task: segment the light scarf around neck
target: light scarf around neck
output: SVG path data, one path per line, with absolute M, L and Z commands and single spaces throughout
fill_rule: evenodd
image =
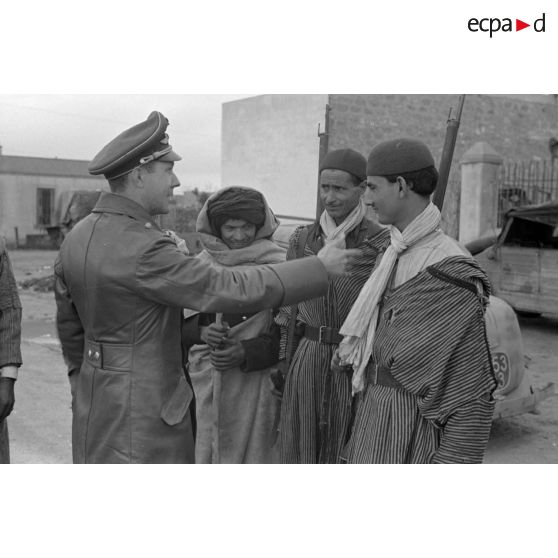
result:
M 390 277 L 400 254 L 421 239 L 439 228 L 441 219 L 440 212 L 431 202 L 402 232 L 390 225 L 391 242 L 377 267 L 366 282 L 340 330 L 344 338 L 339 346 L 339 356 L 343 365 L 353 365 L 353 394 L 362 391 L 364 387 L 364 373 L 372 352 L 373 344 L 378 318 L 379 306 Z
M 221 266 L 229 267 L 236 266 L 243 266 L 260 265 L 280 263 L 286 261 L 286 250 L 280 247 L 272 241 L 268 239 L 262 239 L 256 240 L 251 244 L 243 248 L 235 249 L 231 249 L 220 239 L 216 237 L 203 234 L 201 237 L 204 249 L 197 257 L 204 259 L 209 259 Z
M 340 225 L 337 225 L 332 217 L 324 210 L 320 217 L 320 225 L 325 237 L 324 241 L 326 245 L 333 243 L 341 248 L 346 248 L 345 236 L 357 226 L 363 219 L 366 215 L 366 206 L 361 196 L 358 204 L 348 215 Z

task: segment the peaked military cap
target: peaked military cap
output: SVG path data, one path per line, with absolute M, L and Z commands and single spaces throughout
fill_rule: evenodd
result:
M 417 171 L 435 165 L 433 157 L 427 146 L 421 141 L 409 138 L 401 138 L 382 142 L 376 145 L 369 154 L 366 171 L 367 176 L 387 176 Z
M 169 123 L 167 118 L 161 112 L 153 111 L 146 120 L 124 131 L 105 146 L 101 150 L 90 163 L 88 167 L 89 173 L 93 175 L 103 174 L 108 180 L 120 177 L 137 167 L 155 160 L 160 161 L 172 162 L 181 160 L 181 157 L 172 150 L 166 130 Z
M 328 152 L 320 164 L 320 172 L 326 169 L 341 170 L 350 173 L 362 181 L 366 179 L 366 160 L 364 156 L 352 149 L 347 148 L 345 149 L 339 149 Z

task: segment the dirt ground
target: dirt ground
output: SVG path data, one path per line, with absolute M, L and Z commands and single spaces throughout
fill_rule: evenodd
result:
M 71 417 L 69 384 L 54 325 L 55 305 L 53 293 L 44 293 L 20 289 L 23 312 L 23 335 L 22 350 L 24 363 L 16 387 L 16 407 L 9 420 L 12 463 L 71 463 Z M 540 403 L 537 414 L 527 414 L 494 422 L 485 458 L 486 463 L 494 464 L 515 463 L 558 463 L 558 397 L 552 397 Z M 548 382 L 558 383 L 558 316 L 545 316 L 538 318 L 520 318 L 525 356 L 535 385 L 542 385 Z M 31 251 L 19 250 L 10 253 L 17 281 L 47 276 L 53 273 L 54 251 Z
M 23 363 L 16 386 L 16 405 L 8 421 L 10 433 L 11 463 L 71 463 L 71 417 L 69 385 L 54 323 L 55 305 L 53 292 L 43 293 L 20 289 L 20 296 L 23 308 L 22 329 L 22 351 Z M 53 251 L 31 251 L 22 250 L 9 252 L 17 283 L 32 278 L 45 277 L 53 273 L 53 263 L 57 253 Z

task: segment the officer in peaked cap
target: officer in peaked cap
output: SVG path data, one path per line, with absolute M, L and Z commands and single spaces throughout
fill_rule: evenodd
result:
M 181 157 L 172 150 L 166 130 L 169 123 L 167 118 L 159 112 L 154 111 L 142 122 L 123 132 L 105 146 L 95 157 L 88 167 L 90 174 L 105 176 L 113 192 L 120 192 L 125 184 L 136 183 L 144 184 L 146 179 L 151 179 L 158 187 L 128 189 L 128 194 L 145 208 L 150 215 L 165 214 L 169 211 L 168 203 L 172 196 L 172 190 L 181 184 L 172 170 L 175 161 L 180 161 Z
M 180 161 L 181 157 L 172 150 L 166 130 L 169 123 L 167 118 L 161 112 L 153 111 L 146 120 L 123 132 L 105 146 L 101 150 L 90 163 L 88 169 L 91 175 L 104 175 L 107 180 L 114 180 L 151 161 L 170 162 Z
M 213 268 L 210 264 L 184 254 L 153 220 L 155 215 L 167 212 L 172 191 L 179 183 L 173 171 L 174 163 L 181 158 L 173 151 L 166 133 L 168 121 L 160 112 L 152 112 L 145 121 L 125 131 L 105 146 L 95 157 L 89 167 L 90 173 L 107 177 L 111 192 L 103 192 L 93 212 L 74 227 L 64 240 L 55 267 L 55 293 L 57 304 L 57 327 L 70 377 L 73 403 L 72 443 L 74 463 L 193 463 L 195 426 L 194 396 L 188 374 L 183 365 L 180 325 L 183 307 L 206 312 L 253 312 L 320 296 L 327 291 L 328 274 L 341 274 L 356 255 L 355 251 L 334 249 L 325 250 L 317 257 L 274 265 L 248 268 L 244 271 Z

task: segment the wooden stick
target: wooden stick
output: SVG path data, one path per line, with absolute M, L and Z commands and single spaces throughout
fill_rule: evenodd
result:
M 10 462 L 9 440 L 7 424 L 6 420 L 2 420 L 4 421 L 0 421 L 0 464 L 9 464 Z

